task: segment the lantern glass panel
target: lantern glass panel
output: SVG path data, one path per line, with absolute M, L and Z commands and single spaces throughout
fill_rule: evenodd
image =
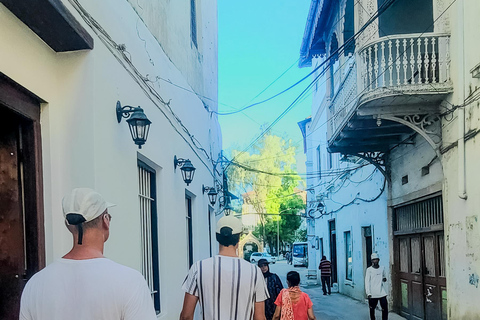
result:
M 214 205 L 216 201 L 217 193 L 214 191 L 209 191 L 208 196 L 210 204 Z
M 195 170 L 183 170 L 183 167 L 182 169 L 182 173 L 183 179 L 187 185 L 191 183 L 193 180 Z

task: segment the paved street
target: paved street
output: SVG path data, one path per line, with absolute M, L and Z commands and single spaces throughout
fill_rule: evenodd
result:
M 337 293 L 334 293 L 330 296 L 324 296 L 320 286 L 307 286 L 306 279 L 307 269 L 303 267 L 298 267 L 294 268 L 292 265 L 288 265 L 285 261 L 280 261 L 275 264 L 270 264 L 270 270 L 278 275 L 286 288 L 286 275 L 289 271 L 294 270 L 300 273 L 301 279 L 301 286 L 303 291 L 309 294 L 314 306 L 314 312 L 318 320 L 342 320 L 346 319 L 365 320 L 369 320 L 369 310 L 367 304 Z M 400 320 L 404 318 L 390 312 L 389 317 L 390 320 Z M 377 310 L 376 315 L 376 319 L 381 319 L 381 312 Z

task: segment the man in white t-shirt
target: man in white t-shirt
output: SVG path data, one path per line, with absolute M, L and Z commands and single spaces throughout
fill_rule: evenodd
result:
M 379 257 L 377 253 L 372 253 L 371 258 L 372 266 L 368 267 L 366 271 L 365 280 L 365 288 L 368 299 L 370 311 L 370 319 L 375 320 L 375 310 L 377 305 L 379 301 L 382 309 L 382 320 L 388 320 L 388 303 L 386 298 L 387 294 L 386 285 L 387 278 L 385 269 L 383 266 L 379 266 Z
M 111 216 L 106 209 L 114 205 L 106 202 L 101 195 L 91 189 L 79 187 L 63 198 L 63 212 L 68 230 L 72 233 L 74 242 L 73 247 L 64 257 L 54 262 L 33 276 L 27 283 L 22 294 L 20 313 L 20 320 L 143 320 L 157 320 L 149 289 L 142 275 L 137 271 L 113 262 L 103 256 L 104 244 L 109 236 Z
M 204 319 L 215 320 L 221 319 L 238 320 L 265 320 L 264 302 L 269 296 L 261 269 L 237 256 L 238 243 L 243 227 L 239 219 L 229 216 L 224 216 L 217 222 L 216 237 L 219 244 L 219 255 L 199 261 L 193 264 L 184 282 L 182 287 L 185 292 L 184 303 L 180 318 L 182 320 L 189 320 L 193 319 L 195 309 L 198 301 Z

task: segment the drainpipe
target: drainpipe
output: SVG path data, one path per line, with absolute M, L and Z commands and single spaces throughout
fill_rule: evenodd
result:
M 459 30 L 459 37 L 460 45 L 458 46 L 460 54 L 459 64 L 460 76 L 461 78 L 459 82 L 462 85 L 460 98 L 461 98 L 460 106 L 458 109 L 458 180 L 458 196 L 462 199 L 466 200 L 467 198 L 466 186 L 465 157 L 465 110 L 464 106 L 465 96 L 465 61 L 464 50 L 465 46 L 464 35 L 464 0 L 460 0 L 458 4 L 459 8 L 458 11 L 459 22 L 463 23 Z

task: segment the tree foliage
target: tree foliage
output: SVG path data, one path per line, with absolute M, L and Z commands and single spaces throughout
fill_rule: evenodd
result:
M 267 134 L 254 146 L 252 153 L 233 151 L 231 156 L 242 166 L 232 165 L 228 168 L 229 188 L 236 193 L 247 194 L 244 198 L 245 204 L 250 206 L 256 214 L 260 214 L 260 222 L 253 233 L 276 251 L 277 237 L 277 227 L 280 232 L 280 243 L 290 243 L 295 241 L 295 233 L 301 224 L 300 212 L 306 209 L 302 197 L 295 193 L 295 189 L 302 183 L 301 178 L 295 174 L 296 166 L 295 154 L 296 148 L 291 145 L 291 141 L 287 141 L 275 135 Z M 289 172 L 293 175 L 282 175 Z M 267 174 L 261 172 L 273 173 Z

